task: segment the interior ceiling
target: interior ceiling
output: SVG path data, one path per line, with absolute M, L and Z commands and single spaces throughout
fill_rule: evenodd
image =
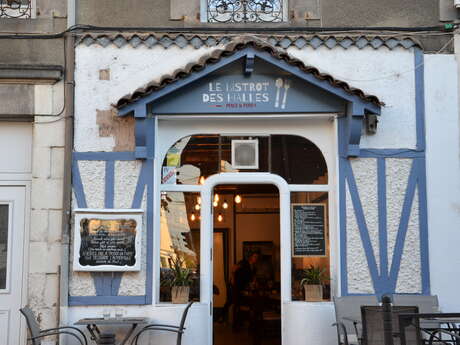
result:
M 254 184 L 256 185 L 248 184 L 242 184 L 236 185 L 219 185 L 215 187 L 214 192 L 221 194 L 274 194 L 278 195 L 279 192 L 275 185 L 267 184 Z

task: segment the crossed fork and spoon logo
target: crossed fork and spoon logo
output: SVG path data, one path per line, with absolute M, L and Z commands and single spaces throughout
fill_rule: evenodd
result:
M 281 109 L 285 109 L 286 105 L 287 98 L 287 94 L 290 87 L 290 82 L 288 79 L 284 80 L 281 78 L 277 78 L 275 82 L 275 87 L 277 88 L 276 93 L 275 104 L 275 108 L 276 108 L 280 107 L 281 89 L 284 88 L 284 93 L 282 97 L 281 105 Z

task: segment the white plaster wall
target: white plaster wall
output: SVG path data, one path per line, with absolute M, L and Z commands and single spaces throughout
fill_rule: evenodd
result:
M 131 208 L 132 203 L 139 176 L 142 163 L 141 161 L 115 161 L 114 208 L 123 209 L 127 209 Z M 101 161 L 80 161 L 78 162 L 86 199 L 89 208 L 104 208 L 105 182 L 105 162 Z M 119 291 L 119 295 L 132 296 L 141 295 L 145 295 L 146 267 L 147 267 L 146 248 L 147 241 L 146 236 L 146 217 L 144 214 L 144 223 L 142 229 L 142 256 L 141 269 L 139 272 L 125 272 L 122 277 Z M 93 278 L 89 272 L 72 272 L 69 279 L 69 290 L 71 296 L 92 296 L 96 294 Z M 146 210 L 146 189 L 145 187 L 141 208 Z M 77 207 L 74 202 L 73 207 Z M 72 267 L 72 261 L 69 266 Z
M 396 293 L 422 293 L 421 273 L 420 250 L 420 237 L 419 214 L 419 206 L 418 189 L 417 187 L 413 202 L 410 215 L 403 252 L 396 288 Z
M 304 62 L 332 75 L 336 78 L 345 81 L 354 87 L 360 88 L 366 93 L 375 95 L 386 104 L 382 109 L 382 113 L 379 119 L 377 135 L 362 135 L 361 148 L 415 148 L 416 143 L 415 120 L 415 90 L 414 67 L 414 54 L 412 49 L 408 50 L 401 48 L 390 50 L 386 48 L 376 49 L 369 47 L 361 49 L 354 47 L 347 49 L 329 49 L 323 46 L 317 49 L 309 48 L 299 49 L 292 47 L 287 50 L 293 56 L 300 59 Z
M 457 62 L 453 55 L 425 55 L 425 95 L 426 115 L 428 208 L 431 290 L 432 294 L 438 294 L 442 311 L 460 311 L 460 300 L 458 296 L 458 287 L 460 283 L 460 276 L 458 272 L 460 265 L 460 201 L 459 128 Z
M 391 267 L 395 244 L 401 217 L 403 204 L 407 189 L 409 176 L 413 160 L 411 159 L 401 159 L 391 158 L 386 160 L 387 205 L 387 229 L 388 251 L 388 267 Z M 412 205 L 406 237 L 396 289 L 400 293 L 421 293 L 421 273 L 420 250 L 420 230 L 419 221 L 418 188 Z
M 347 184 L 346 193 L 346 217 L 347 239 L 347 263 L 348 289 L 349 293 L 355 293 L 370 294 L 374 293 L 374 290 L 370 273 L 360 235 L 348 185 Z
M 389 268 L 391 266 L 392 260 L 391 262 L 401 217 L 403 204 L 408 182 L 412 161 L 411 159 L 401 159 L 391 158 L 386 160 L 386 172 L 387 194 L 387 232 L 388 250 L 389 254 L 388 259 Z
M 378 268 L 380 268 L 379 227 L 378 201 L 377 176 L 377 159 L 373 158 L 359 158 L 350 160 L 361 202 L 368 231 Z M 362 245 L 362 242 L 358 243 Z
M 104 161 L 78 161 L 81 179 L 86 199 L 87 207 L 92 208 L 99 209 L 104 208 L 105 194 L 105 166 L 106 166 Z
M 124 272 L 121 280 L 118 294 L 122 296 L 136 296 L 145 295 L 146 291 L 146 285 L 147 257 L 147 247 L 146 249 L 147 241 L 146 212 L 144 212 L 143 225 L 142 229 L 141 260 L 141 270 L 138 272 Z M 147 210 L 147 185 L 144 191 L 141 207 L 144 211 Z
M 176 69 L 185 67 L 188 63 L 196 61 L 205 54 L 217 48 L 203 47 L 199 49 L 188 46 L 184 48 L 172 47 L 165 49 L 159 46 L 152 48 L 141 46 L 134 48 L 128 45 L 121 48 L 110 46 L 105 48 L 95 45 L 89 46 L 79 45 L 76 49 L 76 60 L 75 81 L 77 86 L 75 93 L 75 150 L 80 152 L 91 151 L 112 151 L 115 144 L 113 137 L 99 137 L 99 130 L 96 120 L 96 110 L 107 110 L 122 97 L 130 93 L 152 81 L 158 81 L 162 76 L 173 73 Z M 99 80 L 99 72 L 103 69 L 110 69 L 110 80 Z
M 134 161 L 115 161 L 115 175 L 114 198 L 114 208 L 123 209 L 127 209 L 131 208 L 139 176 L 140 171 L 142 164 L 142 160 L 138 160 Z

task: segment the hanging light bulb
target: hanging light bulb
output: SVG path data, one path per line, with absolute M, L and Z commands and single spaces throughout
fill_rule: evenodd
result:
M 235 203 L 237 203 L 237 204 L 241 203 L 242 199 L 243 198 L 239 195 L 236 195 L 234 199 Z
M 217 207 L 218 206 L 218 202 L 216 201 L 214 201 L 213 204 L 214 207 Z
M 197 211 L 201 209 L 199 208 L 201 208 L 199 204 L 196 204 L 195 206 L 195 210 L 197 210 Z
M 190 217 L 191 221 L 195 221 L 196 219 L 196 217 L 194 213 L 192 213 Z
M 197 198 L 197 203 L 200 204 L 201 204 L 201 198 L 199 195 Z
M 222 222 L 223 220 L 223 216 L 220 212 L 217 217 L 218 222 Z
M 214 201 L 218 202 L 219 200 L 219 195 L 216 193 L 214 196 Z
M 225 199 L 222 205 L 223 209 L 227 209 L 228 207 L 228 203 L 226 201 Z
M 205 183 L 205 177 L 204 176 L 200 176 L 199 180 L 199 184 L 202 185 Z

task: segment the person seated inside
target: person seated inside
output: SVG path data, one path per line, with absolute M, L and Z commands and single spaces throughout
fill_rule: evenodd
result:
M 233 328 L 236 331 L 241 326 L 242 320 L 242 306 L 250 307 L 250 298 L 248 295 L 250 291 L 254 286 L 257 274 L 256 269 L 256 265 L 260 256 L 258 252 L 252 252 L 247 258 L 240 261 L 234 269 L 233 290 L 234 315 Z

